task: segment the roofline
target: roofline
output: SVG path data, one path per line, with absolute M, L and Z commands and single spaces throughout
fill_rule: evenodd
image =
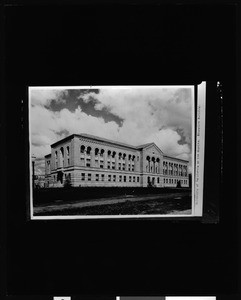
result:
M 166 155 L 163 152 L 154 142 L 138 146 L 134 146 L 119 142 L 111 140 L 104 138 L 99 137 L 86 134 L 72 134 L 56 142 L 51 145 L 51 148 L 66 141 L 73 139 L 74 137 L 85 138 L 89 139 L 104 142 L 102 141 L 115 145 L 120 146 L 131 149 L 136 150 L 142 149 L 148 147 L 152 145 L 154 145 L 163 153 L 163 157 L 164 157 L 181 161 L 188 163 L 190 162 L 187 160 L 181 159 Z M 49 155 L 51 155 L 50 153 Z
M 189 163 L 189 160 L 180 159 L 175 157 L 169 156 L 164 154 L 163 157 L 169 158 L 177 160 L 182 161 Z
M 73 134 L 69 136 L 56 142 L 52 144 L 51 143 L 51 148 L 57 146 L 57 145 L 69 140 L 75 137 L 83 138 L 87 138 L 88 139 L 93 140 L 110 143 L 111 144 L 128 148 L 135 150 L 136 150 L 140 149 L 138 147 L 123 143 L 107 139 L 101 137 L 93 136 L 86 134 Z
M 71 134 L 73 135 L 70 135 L 52 144 L 51 143 L 51 148 L 58 145 L 59 144 L 68 140 L 72 139 L 76 134 Z

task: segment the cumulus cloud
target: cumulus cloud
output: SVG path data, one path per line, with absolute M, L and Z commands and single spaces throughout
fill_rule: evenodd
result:
M 33 106 L 38 105 L 45 106 L 49 106 L 52 100 L 53 101 L 65 103 L 66 100 L 65 100 L 62 98 L 68 94 L 68 92 L 67 90 L 63 90 L 45 89 L 32 89 L 30 93 L 31 101 L 31 103 Z
M 153 142 L 167 155 L 174 156 L 178 158 L 191 160 L 191 107 L 192 97 L 191 90 L 186 88 L 169 88 L 165 89 L 155 88 L 144 88 L 108 89 L 100 89 L 98 93 L 89 92 L 81 96 L 85 103 L 95 100 L 95 109 L 100 111 L 104 109 L 124 120 L 121 126 L 113 121 L 107 122 L 101 117 L 89 115 L 82 111 L 81 106 L 78 107 L 73 111 L 68 110 L 67 106 L 59 111 L 53 111 L 47 108 L 52 98 L 56 101 L 61 101 L 63 95 L 66 95 L 66 91 L 61 91 L 51 90 L 44 94 L 43 90 L 31 95 L 31 102 L 33 105 L 31 111 L 31 132 L 32 152 L 38 157 L 42 157 L 50 152 L 50 145 L 69 134 L 77 133 L 86 133 L 134 145 L 138 145 L 146 143 Z

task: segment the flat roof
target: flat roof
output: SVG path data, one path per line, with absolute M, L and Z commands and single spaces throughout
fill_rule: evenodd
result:
M 130 145 L 125 143 L 119 142 L 96 136 L 88 134 L 82 133 L 80 134 L 73 134 L 56 142 L 51 145 L 51 147 L 57 146 L 57 145 L 69 140 L 73 139 L 74 137 L 83 138 L 87 138 L 98 141 L 106 142 L 110 144 L 111 144 L 128 148 L 135 150 L 143 149 L 144 148 L 149 146 L 153 144 L 156 145 L 154 142 L 150 143 L 148 143 L 137 146 Z M 167 158 L 173 159 L 185 162 L 190 162 L 187 160 L 185 160 L 169 156 L 164 154 L 163 156 Z M 48 155 L 44 156 L 47 157 Z M 159 147 L 157 146 L 156 146 L 157 148 Z M 49 155 L 51 155 L 50 153 Z
M 180 159 L 175 157 L 169 156 L 164 154 L 163 156 L 164 158 L 168 158 L 177 160 L 185 162 L 190 162 L 188 160 Z

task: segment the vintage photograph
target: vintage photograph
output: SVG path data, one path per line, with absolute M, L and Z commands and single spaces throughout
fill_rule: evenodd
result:
M 109 86 L 83 87 L 29 87 L 29 110 L 30 154 L 31 218 L 54 218 L 125 217 L 191 216 L 194 212 L 194 133 L 195 112 L 194 86 Z

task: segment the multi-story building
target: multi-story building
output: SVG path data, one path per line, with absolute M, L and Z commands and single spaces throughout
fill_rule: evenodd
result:
M 150 143 L 138 146 L 134 146 L 118 142 L 87 134 L 73 134 L 51 145 L 51 154 L 45 156 L 45 181 L 47 187 L 52 187 L 63 186 L 68 180 L 73 187 L 86 186 L 109 186 L 126 187 L 130 186 L 141 187 L 153 186 L 160 187 L 174 187 L 178 186 L 189 187 L 188 166 L 188 161 L 172 157 L 165 155 L 155 143 Z

